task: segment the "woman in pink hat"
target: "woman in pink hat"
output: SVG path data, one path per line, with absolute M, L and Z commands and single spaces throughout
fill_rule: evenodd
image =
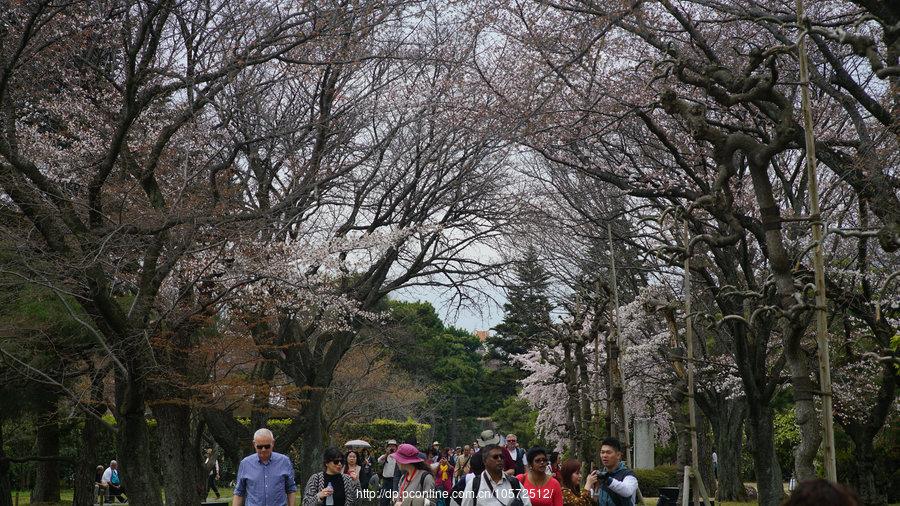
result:
M 393 455 L 397 463 L 404 472 L 400 479 L 397 496 L 394 501 L 394 506 L 430 506 L 435 503 L 434 499 L 435 491 L 435 480 L 430 465 L 424 463 L 419 451 L 415 446 L 408 444 L 402 444 Z

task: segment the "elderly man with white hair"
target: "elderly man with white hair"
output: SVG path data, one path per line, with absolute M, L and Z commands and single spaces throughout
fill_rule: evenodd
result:
M 122 503 L 126 503 L 128 499 L 123 496 L 125 490 L 122 484 L 116 460 L 111 460 L 109 467 L 104 470 L 101 481 L 106 490 L 106 495 L 108 499 L 114 498 Z
M 232 502 L 232 506 L 296 506 L 296 486 L 293 466 L 288 456 L 274 452 L 274 436 L 269 429 L 261 428 L 255 432 L 253 439 L 255 453 L 244 458 L 240 463 Z

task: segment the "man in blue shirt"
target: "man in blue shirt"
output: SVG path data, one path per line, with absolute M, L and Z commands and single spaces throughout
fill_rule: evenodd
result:
M 232 502 L 232 506 L 296 506 L 296 487 L 293 465 L 287 456 L 274 451 L 274 436 L 270 430 L 264 428 L 256 431 L 254 435 L 253 442 L 256 453 L 245 457 L 240 463 Z

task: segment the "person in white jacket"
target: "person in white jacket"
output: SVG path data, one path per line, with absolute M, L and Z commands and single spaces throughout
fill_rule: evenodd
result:
M 596 478 L 598 488 L 596 492 L 598 499 L 599 506 L 634 506 L 636 502 L 636 493 L 638 489 L 638 481 L 634 474 L 622 463 L 622 446 L 620 441 L 612 436 L 602 440 L 600 456 L 603 468 L 592 473 Z

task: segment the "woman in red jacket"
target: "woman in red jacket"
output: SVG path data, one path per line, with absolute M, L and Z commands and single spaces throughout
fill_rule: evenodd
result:
M 549 461 L 547 451 L 541 447 L 530 448 L 526 454 L 526 459 L 528 466 L 527 472 L 516 476 L 523 488 L 528 494 L 533 506 L 563 506 L 563 493 L 559 482 L 547 474 L 547 469 Z

